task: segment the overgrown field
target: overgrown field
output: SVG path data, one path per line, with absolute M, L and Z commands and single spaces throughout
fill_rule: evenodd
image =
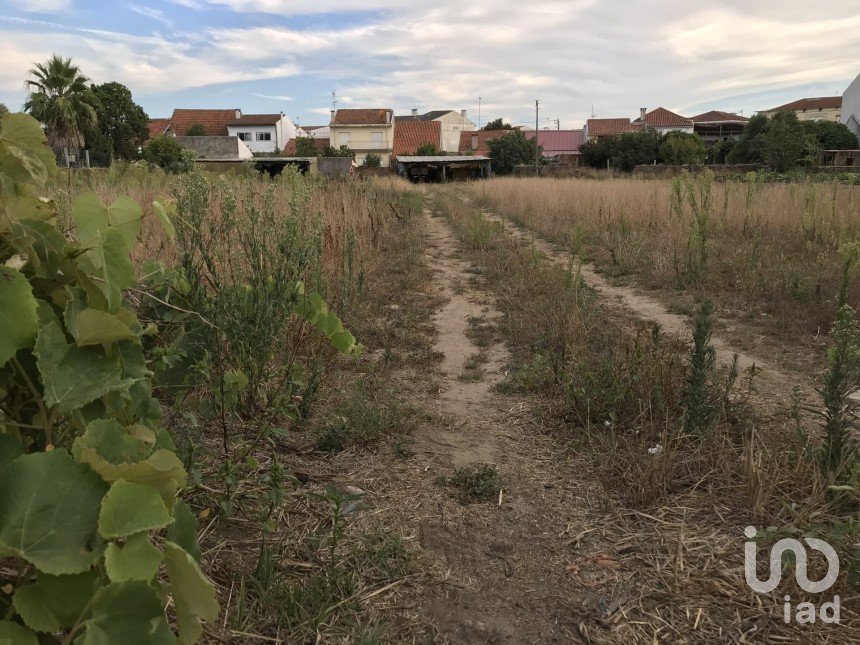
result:
M 105 174 L 58 173 L 37 124 L 23 115 L 10 115 L 0 127 L 0 300 L 4 333 L 0 345 L 0 441 L 2 445 L 0 556 L 0 639 L 36 643 L 35 632 L 91 642 L 173 642 L 172 628 L 185 643 L 201 639 L 229 642 L 264 638 L 293 642 L 330 638 L 367 642 L 390 640 L 393 629 L 418 634 L 421 623 L 393 627 L 374 618 L 371 601 L 411 572 L 410 556 L 399 536 L 368 520 L 355 527 L 349 520 L 364 496 L 328 464 L 330 455 L 355 447 L 408 452 L 410 421 L 385 374 L 401 360 L 429 360 L 428 349 L 411 338 L 413 328 L 426 322 L 419 313 L 391 318 L 388 307 L 409 311 L 401 292 L 418 289 L 426 277 L 414 267 L 423 245 L 413 223 L 423 197 L 397 182 L 329 182 L 288 172 L 277 180 L 196 172 L 175 176 L 132 166 L 115 166 Z
M 645 642 L 653 639 L 703 642 L 794 639 L 798 634 L 782 624 L 783 596 L 803 593 L 788 579 L 769 597 L 759 597 L 744 584 L 741 544 L 744 526 L 770 527 L 760 537 L 767 546 L 779 537 L 813 532 L 827 537 L 846 558 L 836 592 L 850 599 L 859 561 L 855 554 L 858 468 L 856 447 L 843 432 L 854 420 L 846 401 L 859 365 L 845 354 L 857 351 L 860 335 L 851 310 L 843 309 L 834 332 L 829 358 L 818 357 L 827 374 L 819 399 L 805 401 L 817 415 L 802 416 L 799 402 L 780 410 L 771 392 L 764 407 L 750 398 L 757 385 L 754 373 L 717 369 L 709 339 L 715 320 L 711 305 L 702 303 L 693 319 L 691 347 L 634 318 L 618 306 L 602 301 L 581 280 L 574 257 L 566 268 L 555 264 L 480 215 L 473 203 L 450 190 L 440 194 L 434 207 L 453 224 L 469 260 L 479 267 L 484 285 L 493 291 L 504 317 L 499 326 L 514 355 L 510 376 L 502 386 L 505 391 L 536 396 L 542 401 L 545 426 L 559 438 L 561 460 L 566 451 L 588 455 L 605 492 L 605 514 L 588 527 L 618 546 L 602 565 L 613 570 L 607 577 L 618 581 L 612 588 L 598 588 L 608 606 L 624 606 L 624 617 L 606 620 L 606 632 L 590 634 L 598 642 Z M 593 184 L 497 180 L 471 189 L 510 215 L 523 208 L 525 221 L 537 227 L 551 226 L 558 239 L 567 235 L 569 223 L 560 214 L 582 206 L 563 206 L 559 196 L 577 186 L 608 202 L 614 199 Z M 815 625 L 805 636 L 842 642 L 858 629 L 856 614 L 846 615 L 843 604 L 843 628 Z M 535 201 L 530 203 L 516 190 L 526 191 Z M 642 191 L 660 190 L 645 183 Z M 771 619 L 759 625 L 763 612 Z
M 860 187 L 836 183 L 764 183 L 753 173 L 744 181 L 715 182 L 707 175 L 648 181 L 617 178 L 604 180 L 570 179 L 501 178 L 469 185 L 469 193 L 481 204 L 574 251 L 609 275 L 634 278 L 637 285 L 674 292 L 668 297 L 690 313 L 694 299 L 711 298 L 721 312 L 764 325 L 771 332 L 791 334 L 793 339 L 826 331 L 835 313 L 843 278 L 847 274 L 847 301 L 856 306 L 860 301 L 860 282 L 854 278 L 857 239 L 860 234 Z

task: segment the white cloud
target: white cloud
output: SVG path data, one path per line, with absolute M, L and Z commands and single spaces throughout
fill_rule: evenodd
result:
M 131 11 L 159 22 L 169 27 L 173 24 L 171 20 L 167 18 L 162 10 L 146 6 L 134 4 L 129 4 L 128 7 Z
M 28 12 L 41 13 L 60 13 L 68 11 L 72 6 L 72 0 L 18 0 L 15 4 L 18 9 Z
M 257 93 L 253 93 L 253 95 L 262 98 L 269 99 L 277 101 L 289 102 L 294 100 L 294 97 L 285 95 L 270 95 Z

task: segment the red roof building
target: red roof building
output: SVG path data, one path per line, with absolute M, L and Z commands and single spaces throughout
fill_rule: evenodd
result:
M 586 140 L 590 141 L 598 138 L 602 136 L 612 136 L 621 134 L 627 132 L 636 131 L 639 127 L 632 125 L 630 118 L 593 118 L 587 120 L 584 129 L 584 136 Z
M 148 123 L 149 134 L 149 138 L 165 134 L 169 128 L 171 122 L 169 118 L 156 118 L 154 119 L 150 119 Z
M 781 111 L 793 111 L 801 121 L 815 121 L 822 120 L 840 122 L 842 107 L 842 96 L 828 96 L 826 97 L 804 98 L 767 110 L 762 111 L 758 113 L 770 117 Z
M 339 126 L 364 125 L 391 125 L 394 112 L 390 109 L 338 109 L 335 113 L 330 124 Z
M 537 134 L 537 139 L 538 145 L 542 147 L 542 156 L 546 158 L 555 158 L 561 156 L 578 155 L 580 145 L 584 142 L 583 130 L 540 130 Z M 524 133 L 527 139 L 534 139 L 535 135 L 535 131 L 531 130 Z
M 406 155 L 414 155 L 419 147 L 426 144 L 432 144 L 437 150 L 441 150 L 441 123 L 437 121 L 405 120 L 397 120 L 394 129 L 393 156 Z
M 206 136 L 228 136 L 227 125 L 242 117 L 241 110 L 237 109 L 175 109 L 170 120 L 170 131 L 176 136 L 186 136 L 189 129 L 196 124 L 202 125 Z
M 298 156 L 297 151 L 297 142 L 295 138 L 293 138 L 288 141 L 283 150 L 283 155 L 289 157 Z M 330 138 L 314 138 L 312 140 L 318 151 L 321 152 L 330 145 Z
M 669 131 L 684 131 L 693 132 L 693 124 L 692 120 L 664 108 L 659 107 L 647 113 L 646 108 L 641 109 L 640 117 L 631 123 L 637 127 L 652 127 L 662 134 Z

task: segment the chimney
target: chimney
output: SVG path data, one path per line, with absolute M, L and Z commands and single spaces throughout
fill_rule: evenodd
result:
M 460 114 L 463 119 L 467 118 L 467 111 L 466 109 L 462 109 Z
M 242 116 L 242 110 L 237 108 L 235 111 L 235 117 L 237 120 L 241 118 Z
M 333 109 L 331 110 L 330 111 L 331 121 L 333 124 L 335 117 L 336 111 L 337 110 Z
M 471 149 L 474 151 L 478 150 L 478 142 L 479 138 L 478 135 L 474 134 L 471 137 Z
M 417 108 L 413 108 L 411 112 L 413 117 L 417 117 L 418 115 L 418 110 Z
M 640 118 L 644 123 L 645 119 L 647 110 L 647 108 L 643 107 L 641 108 L 640 109 Z

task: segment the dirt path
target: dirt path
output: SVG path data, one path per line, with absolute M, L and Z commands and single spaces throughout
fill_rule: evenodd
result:
M 455 468 L 482 463 L 496 465 L 505 483 L 500 500 L 463 506 L 446 493 L 435 499 L 436 513 L 423 517 L 417 530 L 423 558 L 435 578 L 420 600 L 422 614 L 434 621 L 441 643 L 546 643 L 579 641 L 579 625 L 590 603 L 597 607 L 600 602 L 569 569 L 573 561 L 601 550 L 599 539 L 588 530 L 592 506 L 601 494 L 585 475 L 587 467 L 576 459 L 558 458 L 558 445 L 536 426 L 524 402 L 495 393 L 492 387 L 503 379 L 508 353 L 502 344 L 482 342 L 484 361 L 480 375 L 461 380 L 470 358 L 481 350 L 469 338 L 470 321 L 491 322 L 499 316 L 487 294 L 469 287 L 470 266 L 456 257 L 456 243 L 447 222 L 425 213 L 430 243 L 427 260 L 435 274 L 435 286 L 447 303 L 437 312 L 435 349 L 442 354 L 439 397 L 422 403 L 432 407 L 435 418 L 447 421 L 423 425 L 416 434 L 415 450 L 429 474 L 450 476 Z

